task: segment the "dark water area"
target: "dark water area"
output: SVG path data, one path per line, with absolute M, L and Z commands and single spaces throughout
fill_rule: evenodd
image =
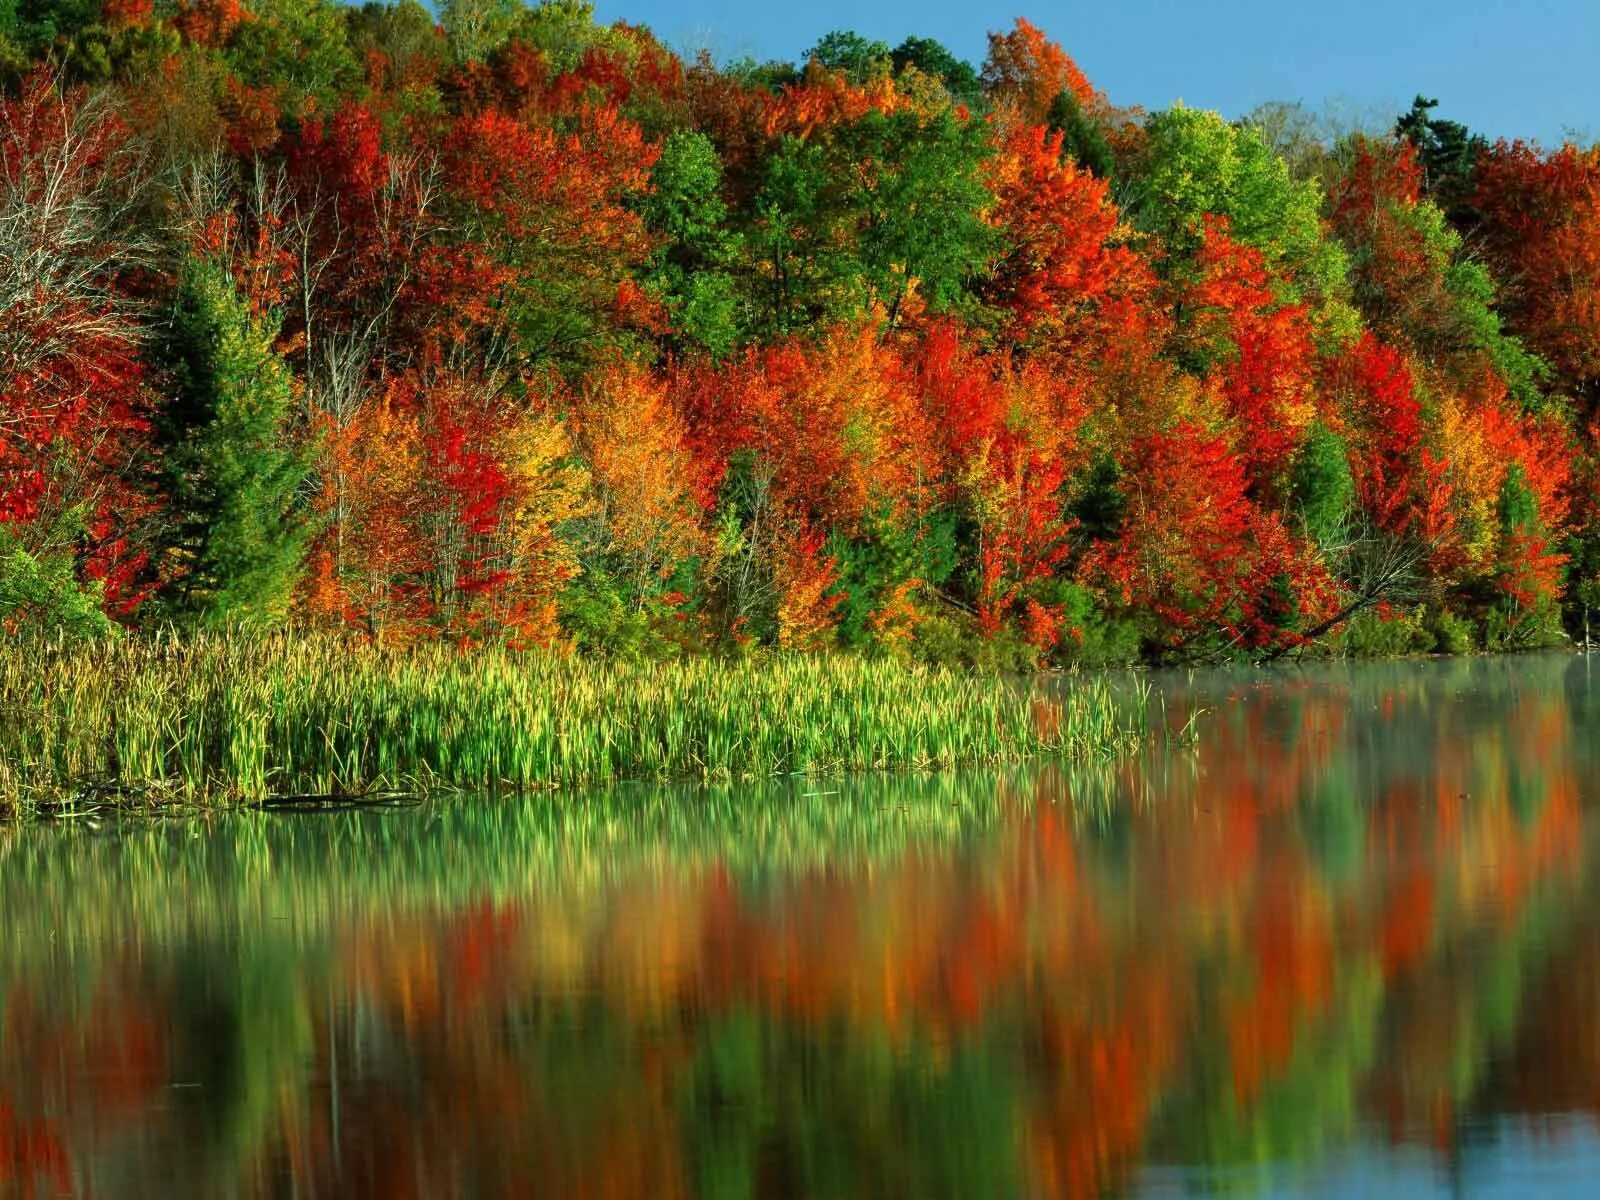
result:
M 1597 1196 L 1600 1175 L 1600 659 L 1551 656 L 1210 673 L 1161 679 L 1171 721 L 1206 707 L 1199 749 L 1160 749 L 1120 766 L 682 791 L 635 787 L 597 796 L 0 829 L 0 1196 L 641 1197 L 1468 1196 Z

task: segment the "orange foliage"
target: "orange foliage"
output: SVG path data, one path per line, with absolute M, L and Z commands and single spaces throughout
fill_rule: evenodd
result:
M 240 0 L 179 0 L 178 11 L 173 20 L 174 26 L 187 41 L 204 46 L 220 48 L 226 45 L 234 30 L 242 23 L 255 18 Z
M 1124 531 L 1116 542 L 1096 546 L 1085 559 L 1085 576 L 1102 581 L 1127 605 L 1156 615 L 1174 646 L 1196 635 L 1217 631 L 1243 645 L 1271 644 L 1303 619 L 1315 619 L 1331 613 L 1335 598 L 1331 578 L 1311 547 L 1290 535 L 1279 516 L 1260 508 L 1248 499 L 1245 462 L 1221 436 L 1184 422 L 1169 432 L 1140 439 L 1134 446 L 1127 476 L 1131 489 Z
M 1571 143 L 1548 155 L 1520 141 L 1499 143 L 1479 159 L 1475 205 L 1482 213 L 1486 255 L 1503 284 L 1512 327 L 1555 366 L 1568 388 L 1589 389 L 1600 376 L 1600 147 L 1581 149 Z
M 1147 264 L 1116 240 L 1119 218 L 1106 184 L 1061 155 L 1061 136 L 1040 126 L 1001 120 L 993 123 L 997 148 L 989 166 L 989 184 L 999 200 L 992 219 L 1005 236 L 1006 252 L 995 266 L 990 284 L 992 299 L 1010 314 L 1006 338 L 1055 347 L 1086 342 L 1110 324 L 1126 322 L 1128 303 L 1112 304 L 1113 299 L 1137 302 L 1148 295 L 1154 283 Z
M 1016 109 L 1024 122 L 1031 125 L 1044 124 L 1055 98 L 1064 91 L 1072 95 L 1085 112 L 1094 112 L 1103 106 L 1103 101 L 1074 61 L 1058 44 L 1050 41 L 1042 31 L 1024 18 L 1017 18 L 1011 32 L 989 34 L 989 53 L 983 69 L 983 81 L 992 100 Z
M 779 596 L 777 614 L 777 641 L 780 648 L 790 650 L 821 650 L 829 645 L 837 608 L 843 597 L 837 591 L 837 562 L 823 551 L 824 537 L 822 531 L 802 526 L 795 536 L 785 539 L 775 573 Z
M 802 82 L 783 88 L 772 106 L 765 112 L 764 128 L 768 138 L 789 135 L 805 139 L 819 129 L 849 124 L 874 111 L 890 114 L 905 106 L 907 102 L 897 91 L 893 79 L 878 77 L 860 85 L 850 83 L 843 72 L 830 70 L 814 60 L 807 65 Z
M 670 403 L 665 382 L 637 364 L 613 363 L 587 382 L 580 410 L 579 429 L 582 445 L 602 498 L 602 512 L 613 547 L 628 560 L 636 592 L 644 596 L 649 578 L 665 576 L 676 563 L 704 551 L 705 537 L 700 520 L 711 499 L 704 489 L 694 489 L 696 469 L 687 445 L 684 421 Z
M 1067 554 L 1072 521 L 1065 511 L 1061 487 L 1086 456 L 1077 436 L 1088 412 L 1083 389 L 1078 380 L 1036 362 L 1017 368 L 1005 359 L 987 359 L 963 346 L 953 326 L 936 327 L 919 348 L 916 361 L 917 381 L 933 427 L 944 432 L 941 446 L 945 473 L 978 527 L 979 626 L 991 634 L 1032 584 L 1048 579 Z M 1052 616 L 1035 606 L 1030 621 L 1035 642 L 1052 643 L 1056 640 Z
M 569 461 L 570 441 L 557 419 L 536 412 L 513 413 L 473 380 L 445 378 L 424 387 L 412 378 L 394 382 L 383 397 L 327 436 L 323 504 L 328 525 L 314 556 L 309 601 L 314 610 L 352 623 L 377 638 L 407 639 L 427 630 L 446 630 L 459 637 L 508 636 L 514 640 L 548 643 L 554 636 L 554 597 L 578 570 L 573 550 L 558 537 L 558 527 L 586 512 L 587 475 Z
M 1207 217 L 1204 243 L 1195 261 L 1199 276 L 1184 304 L 1194 311 L 1190 337 L 1211 349 L 1220 345 L 1222 361 L 1214 368 L 1230 412 L 1238 424 L 1238 447 L 1258 488 L 1267 489 L 1285 473 L 1291 455 L 1314 416 L 1314 351 L 1310 318 L 1305 306 L 1279 303 L 1261 252 L 1232 239 L 1226 219 Z

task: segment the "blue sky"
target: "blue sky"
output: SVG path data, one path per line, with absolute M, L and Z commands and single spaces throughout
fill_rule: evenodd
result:
M 1023 14 L 1058 39 L 1114 102 L 1164 108 L 1175 100 L 1237 116 L 1265 100 L 1300 100 L 1319 111 L 1330 101 L 1339 114 L 1372 115 L 1406 107 L 1418 91 L 1441 98 L 1441 112 L 1493 137 L 1528 136 L 1550 143 L 1575 130 L 1585 141 L 1600 138 L 1600 0 L 1338 0 L 1314 5 L 1278 0 L 1018 0 L 995 6 L 939 0 L 832 0 L 788 3 L 760 0 L 597 0 L 598 15 L 605 20 L 623 18 L 648 25 L 673 48 L 706 46 L 720 59 L 747 53 L 759 58 L 796 58 L 824 32 L 845 27 L 895 44 L 910 32 L 936 38 L 962 56 L 981 62 L 987 32 Z

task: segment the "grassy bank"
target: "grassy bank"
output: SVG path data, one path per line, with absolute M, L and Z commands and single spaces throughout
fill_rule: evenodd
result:
M 19 644 L 0 654 L 0 803 L 15 812 L 84 800 L 221 802 L 305 794 L 456 790 L 490 791 L 582 786 L 630 778 L 744 778 L 993 764 L 1047 756 L 1080 759 L 1126 752 L 1146 736 L 1148 698 L 1142 690 L 1116 698 L 1102 681 L 1025 687 L 998 677 L 848 658 L 794 657 L 742 662 L 703 660 L 642 664 L 437 648 L 396 651 L 325 639 L 150 639 L 71 646 Z

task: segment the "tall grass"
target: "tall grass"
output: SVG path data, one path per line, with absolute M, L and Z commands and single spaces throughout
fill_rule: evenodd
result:
M 398 651 L 321 638 L 234 639 L 130 639 L 87 646 L 19 644 L 0 652 L 0 803 L 18 809 L 65 805 L 90 797 L 211 802 L 300 794 L 335 795 L 384 790 L 521 790 L 601 784 L 628 778 L 736 779 L 1015 762 L 1038 757 L 1107 758 L 1137 746 L 1148 730 L 1148 691 L 1116 697 L 1099 681 L 1036 688 L 995 677 L 851 658 L 787 657 L 736 663 L 706 659 L 635 664 L 494 650 L 465 651 L 436 647 Z

